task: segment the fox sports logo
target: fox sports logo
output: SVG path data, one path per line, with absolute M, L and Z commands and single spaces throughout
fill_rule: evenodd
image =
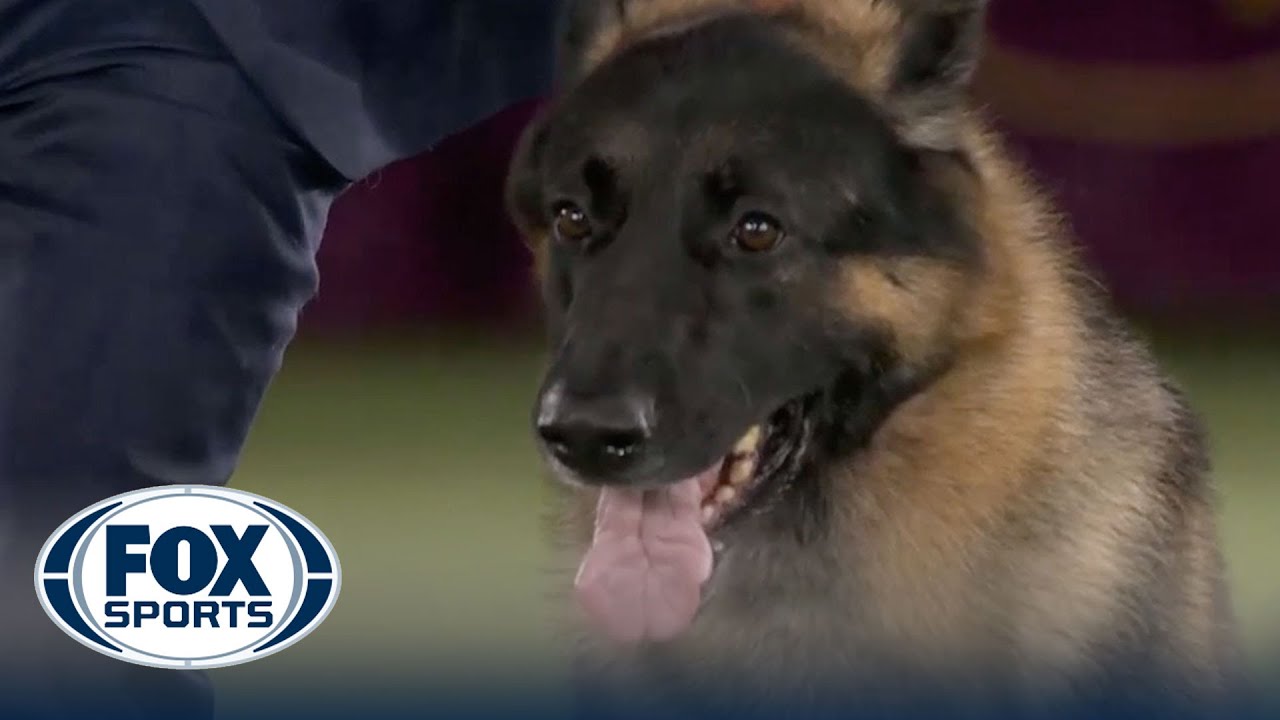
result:
M 167 486 L 123 494 L 90 506 L 63 524 L 45 543 L 36 566 L 36 589 L 46 613 L 69 635 L 98 653 L 136 664 L 175 669 L 205 669 L 240 664 L 276 653 L 306 636 L 322 622 L 337 600 L 341 570 L 332 545 L 312 523 L 290 509 L 259 495 L 208 486 Z

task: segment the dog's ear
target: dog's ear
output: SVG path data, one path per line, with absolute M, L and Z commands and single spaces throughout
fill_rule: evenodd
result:
M 957 133 L 971 79 L 978 62 L 983 36 L 987 0 L 898 0 L 903 13 L 903 34 L 898 57 L 889 80 L 889 97 L 903 125 L 902 130 L 910 143 L 924 148 L 948 151 L 953 149 L 958 141 Z
M 587 71 L 588 55 L 592 41 L 611 27 L 620 27 L 625 23 L 627 7 L 632 0 L 566 0 L 562 5 L 557 48 L 557 73 L 558 83 L 563 86 L 576 84 Z

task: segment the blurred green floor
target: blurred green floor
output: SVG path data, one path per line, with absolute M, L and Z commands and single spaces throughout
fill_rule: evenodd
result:
M 543 487 L 527 429 L 528 409 L 541 362 L 535 344 L 526 340 L 468 341 L 421 339 L 338 344 L 309 341 L 295 344 L 261 414 L 233 486 L 274 497 L 312 518 L 336 544 L 344 570 L 343 592 L 332 615 L 316 633 L 291 650 L 250 665 L 214 672 L 228 708 L 238 695 L 305 671 L 309 683 L 394 682 L 388 672 L 446 685 L 453 679 L 507 672 L 534 682 L 556 680 L 561 670 L 546 619 L 549 605 L 540 571 L 545 557 L 540 521 Z M 1245 641 L 1255 659 L 1280 650 L 1280 417 L 1280 339 L 1186 334 L 1157 343 L 1167 367 L 1182 381 L 1210 426 L 1223 502 L 1222 534 Z

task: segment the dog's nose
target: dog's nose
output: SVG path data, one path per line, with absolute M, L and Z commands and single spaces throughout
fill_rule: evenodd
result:
M 573 397 L 555 388 L 546 394 L 541 401 L 537 421 L 537 431 L 543 443 L 557 460 L 589 482 L 608 482 L 640 462 L 650 438 L 652 421 L 647 404 L 634 394 L 623 394 L 588 397 Z

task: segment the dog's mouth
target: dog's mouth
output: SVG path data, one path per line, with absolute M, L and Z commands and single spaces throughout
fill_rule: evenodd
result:
M 699 476 L 698 481 L 701 492 L 700 514 L 703 527 L 709 532 L 714 532 L 751 513 L 770 492 L 782 489 L 795 473 L 796 464 L 803 452 L 804 444 L 806 398 L 797 398 L 781 406 L 764 422 L 750 427 L 715 467 Z
M 625 642 L 670 640 L 690 626 L 701 604 L 702 586 L 710 578 L 715 560 L 711 537 L 718 531 L 755 511 L 765 512 L 770 505 L 768 499 L 785 490 L 802 466 L 812 425 L 807 420 L 808 401 L 796 400 L 783 405 L 761 424 L 748 428 L 728 453 L 710 467 L 692 477 L 654 487 L 603 487 L 598 498 L 592 542 L 581 562 L 575 584 L 578 601 L 591 619 L 612 638 Z

